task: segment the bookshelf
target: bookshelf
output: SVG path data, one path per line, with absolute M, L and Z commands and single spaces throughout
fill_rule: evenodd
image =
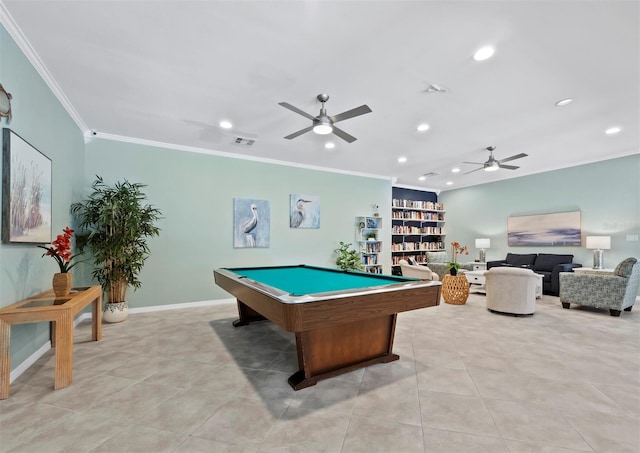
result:
M 382 228 L 382 217 L 372 216 L 374 217 L 356 217 L 356 240 L 364 269 L 366 272 L 378 274 L 382 274 L 382 265 L 380 262 L 379 255 L 382 249 L 382 242 L 380 239 L 380 231 Z

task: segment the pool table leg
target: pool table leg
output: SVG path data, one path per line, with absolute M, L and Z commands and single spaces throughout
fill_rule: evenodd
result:
M 239 300 L 237 300 L 237 304 L 239 316 L 239 318 L 232 323 L 234 327 L 244 326 L 250 324 L 251 322 L 262 321 L 266 320 L 266 318 L 248 306 L 243 303 Z
M 323 327 L 307 331 L 295 332 L 298 357 L 299 370 L 288 378 L 288 382 L 294 390 L 298 390 L 315 385 L 318 381 L 378 363 L 387 363 L 400 359 L 397 354 L 392 353 L 396 319 L 397 314 L 349 323 Z

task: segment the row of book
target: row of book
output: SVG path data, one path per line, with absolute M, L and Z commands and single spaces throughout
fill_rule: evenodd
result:
M 426 264 L 426 261 L 423 255 L 396 255 L 392 257 L 392 265 L 399 265 L 399 260 L 404 260 L 409 261 L 407 260 L 411 259 L 417 263 Z
M 440 240 L 435 242 L 410 242 L 392 243 L 391 248 L 392 252 L 409 251 L 425 251 L 440 250 L 444 248 L 444 244 Z
M 395 225 L 392 229 L 392 234 L 397 235 L 445 235 L 443 227 L 420 227 L 404 225 Z
M 442 213 L 425 212 L 415 211 L 392 211 L 392 219 L 411 220 L 439 221 L 444 221 L 444 214 Z
M 362 263 L 365 265 L 374 265 L 378 264 L 377 261 L 377 255 L 363 255 L 362 258 Z
M 444 204 L 436 202 L 428 201 L 419 201 L 399 199 L 392 199 L 392 207 L 397 208 L 410 208 L 431 210 L 444 211 L 445 209 Z
M 366 241 L 368 242 L 361 242 L 360 245 L 360 253 L 377 253 L 381 252 L 381 248 L 382 244 L 381 242 Z

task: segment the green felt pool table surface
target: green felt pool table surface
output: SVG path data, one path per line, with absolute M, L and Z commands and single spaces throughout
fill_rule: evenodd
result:
M 299 266 L 267 267 L 261 268 L 245 268 L 227 269 L 241 276 L 278 289 L 292 295 L 298 295 L 311 294 L 367 288 L 392 284 L 396 284 L 408 281 L 414 281 L 414 279 L 385 275 L 346 271 L 333 269 L 301 265 Z

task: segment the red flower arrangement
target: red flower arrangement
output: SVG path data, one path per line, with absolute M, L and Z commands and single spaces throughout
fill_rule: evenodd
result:
M 70 264 L 73 257 L 71 251 L 71 239 L 75 230 L 68 227 L 63 229 L 63 234 L 58 235 L 56 239 L 52 242 L 52 246 L 48 247 L 40 245 L 39 247 L 48 250 L 41 256 L 52 256 L 59 265 L 61 273 L 66 273 L 74 266 L 79 263 Z

